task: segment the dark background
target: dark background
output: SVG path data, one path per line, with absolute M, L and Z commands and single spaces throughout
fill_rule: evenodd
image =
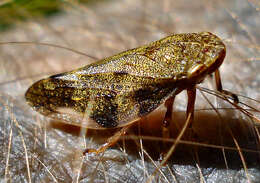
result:
M 82 156 L 82 151 L 87 147 L 99 147 L 113 131 L 87 131 L 85 139 L 85 129 L 51 121 L 35 112 L 25 103 L 24 94 L 27 88 L 34 82 L 49 75 L 75 69 L 95 61 L 95 60 L 75 52 L 61 48 L 32 44 L 0 44 L 0 181 L 13 182 L 150 182 L 260 182 L 259 151 L 259 137 L 257 127 L 253 126 L 253 121 L 238 110 L 229 109 L 233 107 L 221 99 L 217 100 L 209 94 L 209 99 L 222 117 L 219 117 L 206 100 L 198 93 L 196 105 L 196 119 L 193 127 L 199 137 L 193 140 L 202 144 L 195 144 L 189 141 L 181 142 L 166 165 L 152 177 L 159 164 L 158 155 L 165 150 L 159 131 L 163 109 L 158 110 L 154 115 L 146 118 L 140 125 L 130 130 L 128 134 L 136 140 L 124 140 L 103 154 L 98 156 L 92 155 Z M 168 0 L 129 0 L 121 1 L 117 0 L 103 1 L 35 1 L 18 0 L 16 1 L 4 1 L 0 7 L 0 43 L 22 41 L 48 43 L 66 47 L 90 55 L 99 59 L 115 54 L 121 51 L 139 46 L 174 33 L 209 31 L 216 34 L 223 39 L 227 47 L 227 55 L 225 61 L 221 67 L 222 80 L 224 88 L 237 94 L 252 98 L 248 99 L 240 96 L 241 101 L 259 110 L 260 66 L 260 10 L 260 0 L 231 0 L 213 1 L 199 0 L 195 1 L 181 0 L 172 1 Z M 178 97 L 174 107 L 174 122 L 171 126 L 172 137 L 176 137 L 178 127 L 184 122 L 186 99 L 185 92 Z M 212 79 L 207 79 L 203 86 L 214 90 L 214 85 Z M 250 112 L 259 117 L 259 113 L 250 110 L 242 105 Z M 146 141 L 141 135 L 152 138 Z M 245 150 L 251 149 L 255 152 L 249 152 Z M 171 146 L 172 142 L 166 145 Z

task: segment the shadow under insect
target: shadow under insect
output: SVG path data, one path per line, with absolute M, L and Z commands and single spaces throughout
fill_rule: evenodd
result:
M 257 139 L 254 133 L 253 126 L 244 120 L 235 118 L 236 111 L 233 109 L 227 109 L 219 111 L 220 116 L 216 114 L 214 110 L 205 110 L 195 111 L 195 118 L 192 127 L 192 131 L 189 127 L 179 142 L 176 142 L 176 138 L 182 129 L 186 120 L 186 112 L 182 111 L 176 111 L 173 113 L 172 120 L 169 127 L 170 137 L 166 139 L 162 137 L 162 123 L 165 111 L 161 107 L 154 112 L 148 115 L 140 121 L 133 124 L 131 126 L 125 135 L 121 137 L 117 144 L 109 148 L 111 149 L 124 150 L 129 155 L 133 156 L 137 159 L 141 159 L 140 155 L 141 153 L 145 154 L 145 160 L 149 161 L 149 159 L 158 160 L 161 158 L 162 153 L 166 154 L 173 144 L 178 143 L 176 150 L 171 155 L 171 157 L 168 162 L 179 164 L 184 164 L 195 165 L 195 162 L 199 162 L 201 167 L 211 167 L 226 168 L 225 161 L 228 161 L 229 168 L 237 169 L 241 168 L 242 164 L 241 156 L 238 149 L 239 147 L 241 149 L 242 155 L 246 162 L 248 167 L 255 166 L 256 162 L 259 162 L 258 156 L 250 156 L 253 154 L 257 153 Z M 105 143 L 107 139 L 115 134 L 119 129 L 95 130 L 87 129 L 86 137 L 94 140 L 90 144 L 98 147 Z M 52 120 L 51 127 L 78 136 L 82 130 L 81 128 L 53 121 Z M 235 145 L 235 140 L 238 144 L 238 146 Z

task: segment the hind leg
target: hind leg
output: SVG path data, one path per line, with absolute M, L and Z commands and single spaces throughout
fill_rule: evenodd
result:
M 125 135 L 127 131 L 130 126 L 131 125 L 124 127 L 113 135 L 112 137 L 108 138 L 107 142 L 97 149 L 85 149 L 85 151 L 83 153 L 84 155 L 88 153 L 97 153 L 95 154 L 103 153 L 108 148 L 112 146 L 116 143 L 118 142 L 118 141 L 121 137 L 121 136 Z

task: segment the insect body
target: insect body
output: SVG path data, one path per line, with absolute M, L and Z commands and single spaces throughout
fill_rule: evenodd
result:
M 165 122 L 169 121 L 171 113 L 174 96 L 180 92 L 187 89 L 189 97 L 187 111 L 193 115 L 195 96 L 195 85 L 201 82 L 209 74 L 216 71 L 216 76 L 220 76 L 217 70 L 224 60 L 226 51 L 223 42 L 216 36 L 208 32 L 203 32 L 199 33 L 175 34 L 141 47 L 126 51 L 73 71 L 55 75 L 37 82 L 30 87 L 26 93 L 26 100 L 35 110 L 45 115 L 76 125 L 91 128 L 109 128 L 125 126 L 141 118 L 154 110 L 160 105 L 165 102 L 167 109 L 165 117 Z M 217 77 L 218 85 L 218 89 L 222 90 L 219 77 Z

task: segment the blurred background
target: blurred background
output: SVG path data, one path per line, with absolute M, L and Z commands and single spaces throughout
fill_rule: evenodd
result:
M 259 118 L 260 100 L 260 0 L 229 0 L 211 1 L 199 0 L 195 1 L 187 0 L 150 0 L 80 0 L 76 1 L 68 0 L 5 0 L 0 2 L 0 150 L 0 182 L 162 182 L 260 182 L 259 137 L 258 129 L 253 120 L 243 113 L 249 113 Z M 173 140 L 182 128 L 185 118 L 186 96 L 184 92 L 177 97 L 174 107 L 173 123 L 171 125 L 171 138 L 166 145 L 160 134 L 161 119 L 165 111 L 162 107 L 131 129 L 126 137 L 113 147 L 100 155 L 81 155 L 86 147 L 98 148 L 104 141 L 116 131 L 111 130 L 99 131 L 88 130 L 83 134 L 81 128 L 53 121 L 35 112 L 25 103 L 24 94 L 29 86 L 39 79 L 58 73 L 72 70 L 94 62 L 105 57 L 157 40 L 174 33 L 209 31 L 219 36 L 225 43 L 227 47 L 227 55 L 225 61 L 220 69 L 223 84 L 223 88 L 237 94 L 241 102 L 239 106 L 246 109 L 244 111 L 236 109 L 226 101 L 205 93 L 211 103 L 207 101 L 199 91 L 196 103 L 194 130 L 199 136 L 195 139 L 183 139 L 165 165 L 159 169 L 160 163 L 160 154 L 176 143 Z M 209 77 L 201 86 L 214 90 L 214 80 Z

